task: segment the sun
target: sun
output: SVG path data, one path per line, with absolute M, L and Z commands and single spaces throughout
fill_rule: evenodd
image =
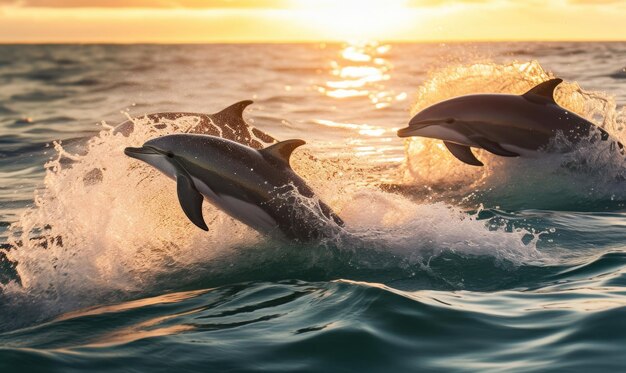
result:
M 397 32 L 402 25 L 406 25 L 409 17 L 408 12 L 407 0 L 293 0 L 295 8 L 304 23 L 309 24 L 316 28 L 321 36 L 333 39 L 358 40 L 384 39 Z

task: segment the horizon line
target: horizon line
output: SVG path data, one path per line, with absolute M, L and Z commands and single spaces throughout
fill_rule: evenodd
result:
M 572 43 L 622 43 L 626 42 L 626 38 L 622 39 L 560 39 L 556 38 L 552 39 L 506 39 L 417 39 L 413 40 L 401 39 L 379 39 L 357 40 L 353 41 L 349 40 L 326 40 L 322 39 L 316 40 L 229 40 L 203 41 L 143 41 L 139 40 L 135 41 L 75 41 L 71 40 L 63 41 L 0 41 L 0 45 L 106 45 L 209 45 L 232 44 L 342 44 L 375 43 L 398 44 L 425 44 L 448 43 L 501 43 L 505 42 L 526 43 L 551 43 L 555 42 Z

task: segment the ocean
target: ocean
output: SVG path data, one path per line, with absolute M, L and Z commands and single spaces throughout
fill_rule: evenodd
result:
M 395 135 L 418 110 L 444 99 L 468 93 L 521 93 L 552 76 L 565 79 L 555 93 L 558 104 L 587 118 L 626 144 L 626 43 L 441 43 L 391 44 L 371 41 L 359 43 L 200 45 L 0 45 L 0 372 L 158 371 L 300 371 L 323 372 L 362 371 L 461 371 L 574 372 L 626 371 L 626 162 L 623 156 L 591 141 L 565 153 L 547 153 L 537 158 L 505 158 L 475 151 L 486 167 L 468 167 L 449 155 L 440 142 L 421 138 L 401 139 Z M 214 113 L 233 103 L 249 99 L 255 102 L 244 112 L 247 122 L 281 140 L 300 138 L 308 143 L 295 152 L 290 164 L 346 222 L 342 234 L 307 244 L 267 238 L 205 203 L 207 233 L 190 224 L 180 209 L 174 182 L 123 154 L 123 149 L 173 131 L 172 127 L 154 128 L 143 115 L 163 111 Z M 115 135 L 111 129 L 129 118 L 138 118 L 133 136 Z

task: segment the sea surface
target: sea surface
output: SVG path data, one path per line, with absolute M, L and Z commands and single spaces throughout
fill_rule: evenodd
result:
M 547 372 L 626 371 L 626 159 L 602 144 L 586 141 L 566 152 L 548 152 L 536 158 L 503 158 L 476 151 L 486 167 L 468 167 L 449 155 L 438 140 L 396 138 L 395 131 L 405 126 L 413 113 L 440 100 L 467 93 L 495 92 L 520 94 L 552 76 L 565 79 L 555 94 L 560 105 L 589 119 L 626 144 L 626 43 L 516 43 L 396 44 L 367 42 L 338 44 L 196 45 L 0 45 L 0 372 L 199 371 L 313 371 L 498 371 Z M 303 138 L 308 144 L 296 151 L 290 164 L 347 223 L 339 236 L 307 244 L 287 243 L 264 237 L 205 203 L 209 233 L 192 226 L 180 211 L 174 184 L 164 176 L 140 177 L 148 166 L 122 155 L 124 146 L 135 146 L 168 130 L 152 128 L 145 117 L 134 136 L 113 135 L 112 128 L 125 120 L 164 110 L 214 113 L 235 102 L 250 99 L 256 102 L 244 112 L 247 122 L 279 139 Z

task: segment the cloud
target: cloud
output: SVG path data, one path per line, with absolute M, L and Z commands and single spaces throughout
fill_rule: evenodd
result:
M 204 8 L 208 9 L 215 8 L 285 8 L 290 6 L 292 2 L 288 0 L 0 0 L 0 5 L 9 5 L 25 7 L 68 8 L 197 8 L 199 9 Z

